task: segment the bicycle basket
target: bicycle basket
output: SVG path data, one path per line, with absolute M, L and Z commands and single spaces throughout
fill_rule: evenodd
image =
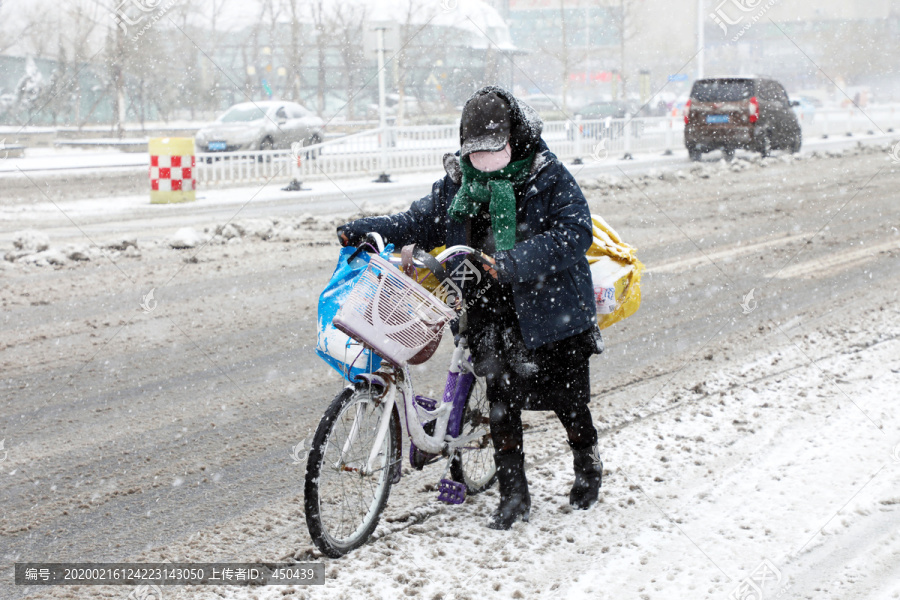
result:
M 334 317 L 333 325 L 351 337 L 373 348 L 377 354 L 398 366 L 404 365 L 440 337 L 443 327 L 456 315 L 453 311 L 416 282 L 401 272 L 387 260 L 372 254 L 369 264 Z

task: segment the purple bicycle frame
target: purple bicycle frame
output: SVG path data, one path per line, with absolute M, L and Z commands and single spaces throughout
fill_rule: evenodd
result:
M 445 403 L 449 402 L 453 403 L 447 426 L 447 434 L 455 438 L 460 435 L 463 416 L 467 399 L 471 388 L 475 380 L 475 376 L 469 371 L 461 372 L 452 368 L 448 373 L 442 400 Z M 415 403 L 428 410 L 434 410 L 437 406 L 437 401 L 433 399 L 416 395 Z M 413 456 L 416 449 L 414 443 L 410 441 L 410 451 L 409 455 L 410 463 L 413 464 Z
M 469 371 L 463 373 L 450 371 L 448 375 L 443 397 L 443 402 L 453 402 L 453 408 L 450 415 L 448 423 L 448 433 L 453 437 L 459 436 L 461 432 L 462 419 L 466 403 L 471 387 L 475 380 L 475 376 Z

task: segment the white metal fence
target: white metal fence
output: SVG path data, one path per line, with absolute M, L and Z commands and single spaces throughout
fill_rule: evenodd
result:
M 285 150 L 203 153 L 197 154 L 197 179 L 200 187 L 229 186 L 267 182 L 280 183 L 294 179 L 305 181 L 351 177 L 375 177 L 382 173 L 391 174 L 442 170 L 442 156 L 459 148 L 458 125 L 396 127 L 369 130 L 290 151 Z M 553 121 L 544 123 L 543 136 L 554 153 L 563 160 L 598 160 L 638 153 L 662 153 L 683 148 L 683 115 L 674 116 L 622 119 Z M 866 109 L 865 114 L 854 108 L 833 110 L 807 110 L 799 115 L 805 140 L 837 135 L 877 133 L 900 129 L 900 107 L 887 106 Z
M 900 129 L 900 107 L 889 105 L 864 108 L 863 112 L 853 106 L 845 109 L 813 110 L 799 114 L 801 125 L 805 139 L 820 138 L 824 136 L 831 136 L 853 134 L 871 134 L 889 133 Z
M 302 181 L 358 176 L 377 176 L 382 173 L 389 174 L 432 170 L 441 166 L 443 155 L 458 148 L 458 126 L 414 126 L 371 130 L 292 150 L 197 153 L 198 185 L 203 186 L 222 186 L 266 182 L 280 182 L 295 179 Z

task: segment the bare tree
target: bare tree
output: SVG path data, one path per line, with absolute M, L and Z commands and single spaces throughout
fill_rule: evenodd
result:
M 402 125 L 405 118 L 405 103 L 407 78 L 412 65 L 418 57 L 420 49 L 414 49 L 412 37 L 417 35 L 422 25 L 417 25 L 426 14 L 427 9 L 434 10 L 434 3 L 427 4 L 424 0 L 407 0 L 407 9 L 402 23 L 400 23 L 399 48 L 395 56 L 395 82 L 397 87 L 398 99 L 396 118 L 397 125 Z
M 570 57 L 568 44 L 567 27 L 567 21 L 565 13 L 564 0 L 560 0 L 560 14 L 562 42 L 561 46 L 562 62 L 562 109 L 565 113 L 567 109 L 567 101 L 570 71 Z
M 30 7 L 25 17 L 25 25 L 22 30 L 13 32 L 10 37 L 10 41 L 2 45 L 8 47 L 18 44 L 25 54 L 40 57 L 52 57 L 56 49 L 55 45 L 54 26 L 55 21 L 53 8 L 45 5 L 38 5 Z
M 7 5 L 0 2 L 0 54 L 2 54 L 20 42 L 21 38 L 29 34 L 30 30 L 40 22 L 35 19 L 30 19 L 24 28 L 16 30 L 9 26 L 10 10 Z
M 265 14 L 265 6 L 261 6 L 260 15 L 251 28 L 250 35 L 248 39 L 249 43 L 241 44 L 240 49 L 243 64 L 244 84 L 244 88 L 241 95 L 242 100 L 248 97 L 252 98 L 252 93 L 258 77 L 257 68 L 257 58 L 260 52 L 260 43 L 259 41 L 262 24 Z
M 69 80 L 69 75 L 72 70 L 68 58 L 66 49 L 60 34 L 57 41 L 58 45 L 56 60 L 56 66 L 51 75 L 47 91 L 48 99 L 45 108 L 52 116 L 52 122 L 55 127 L 61 115 L 71 114 L 72 104 L 78 102 L 79 98 L 69 93 L 72 84 Z
M 112 119 L 116 135 L 121 138 L 124 132 L 125 108 L 125 74 L 124 67 L 128 53 L 128 47 L 125 30 L 111 21 L 109 27 L 109 31 L 107 39 L 106 60 L 111 91 Z M 118 4 L 117 0 L 111 0 L 110 10 L 115 11 Z
M 628 43 L 640 33 L 639 22 L 639 17 L 644 4 L 643 0 L 619 0 L 618 6 L 619 10 L 613 16 L 612 23 L 616 30 L 619 42 L 619 71 L 622 82 L 620 93 L 623 99 L 627 99 L 627 88 L 629 80 L 628 70 L 629 66 L 626 60 L 626 54 Z
M 303 10 L 299 0 L 286 0 L 288 11 L 290 18 L 290 37 L 287 56 L 286 70 L 287 68 L 286 96 L 295 101 L 300 101 L 302 92 L 302 57 L 305 45 L 303 42 L 302 29 Z
M 455 32 L 457 36 L 460 32 L 447 27 L 438 27 L 428 24 L 433 21 L 434 11 L 440 10 L 440 4 L 429 0 L 407 0 L 406 11 L 399 25 L 399 46 L 394 57 L 394 75 L 398 95 L 397 124 L 402 125 L 406 115 L 406 95 L 412 90 L 412 96 L 422 100 L 425 78 L 420 76 L 413 76 L 414 72 L 431 72 L 434 68 L 435 56 L 444 56 Z M 488 75 L 494 69 L 486 64 L 482 77 Z M 425 110 L 420 102 L 419 107 L 420 112 Z
M 279 30 L 283 6 L 281 0 L 262 0 L 263 10 L 265 15 L 266 34 L 265 36 L 266 44 L 263 49 L 263 53 L 265 64 L 261 65 L 263 72 L 262 76 L 268 85 L 267 93 L 274 96 L 275 80 L 272 78 L 277 76 L 276 61 L 280 44 L 280 39 Z
M 316 32 L 315 45 L 317 60 L 317 83 L 316 87 L 317 111 L 320 116 L 324 115 L 325 109 L 325 98 L 327 77 L 326 53 L 328 42 L 328 19 L 325 6 L 323 0 L 313 0 L 311 6 L 311 14 L 314 27 Z
M 560 108 L 563 112 L 567 111 L 568 92 L 573 69 L 580 57 L 579 53 L 573 50 L 570 44 L 570 30 L 566 12 L 566 0 L 559 0 L 559 37 L 546 36 L 537 42 L 542 53 L 558 61 L 558 66 L 551 69 L 553 80 L 559 75 L 562 103 Z
M 211 57 L 218 57 L 220 45 L 219 15 L 232 0 L 208 0 L 211 10 L 209 24 L 209 46 L 205 53 Z M 219 65 L 210 64 L 204 57 L 203 66 L 203 77 L 205 92 L 208 99 L 205 108 L 214 110 L 218 108 L 218 88 L 221 77 Z
M 362 42 L 364 25 L 366 14 L 364 6 L 347 3 L 343 3 L 335 6 L 332 16 L 332 28 L 336 34 L 334 38 L 338 46 L 338 51 L 342 61 L 345 78 L 347 99 L 346 110 L 347 119 L 353 120 L 354 116 L 354 98 L 357 92 L 356 87 L 357 75 L 365 63 L 365 59 Z
M 81 104 L 82 93 L 81 84 L 81 71 L 86 62 L 92 59 L 100 47 L 95 39 L 104 34 L 110 16 L 103 5 L 89 0 L 72 0 L 61 7 L 61 18 L 57 27 L 63 40 L 61 50 L 68 49 L 72 67 L 71 79 L 68 83 L 74 106 L 74 110 L 71 119 L 73 123 L 79 126 L 82 124 Z

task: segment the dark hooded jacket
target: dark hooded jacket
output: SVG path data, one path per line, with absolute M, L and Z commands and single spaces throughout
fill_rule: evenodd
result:
M 517 195 L 517 240 L 513 249 L 494 253 L 499 282 L 511 285 L 519 325 L 526 347 L 532 349 L 576 335 L 593 327 L 596 317 L 591 276 L 585 253 L 592 243 L 592 223 L 587 202 L 572 175 L 548 148 L 541 137 L 542 123 L 534 110 L 499 88 L 485 88 L 505 95 L 513 108 L 511 132 L 512 159 L 517 160 L 535 151 L 529 177 Z M 363 218 L 347 224 L 340 229 L 353 243 L 369 232 L 377 232 L 396 247 L 414 243 L 427 251 L 445 245 L 468 244 L 466 224 L 453 221 L 447 213 L 462 181 L 458 153 L 444 156 L 445 176 L 433 184 L 431 193 L 413 203 L 409 210 L 392 216 Z

